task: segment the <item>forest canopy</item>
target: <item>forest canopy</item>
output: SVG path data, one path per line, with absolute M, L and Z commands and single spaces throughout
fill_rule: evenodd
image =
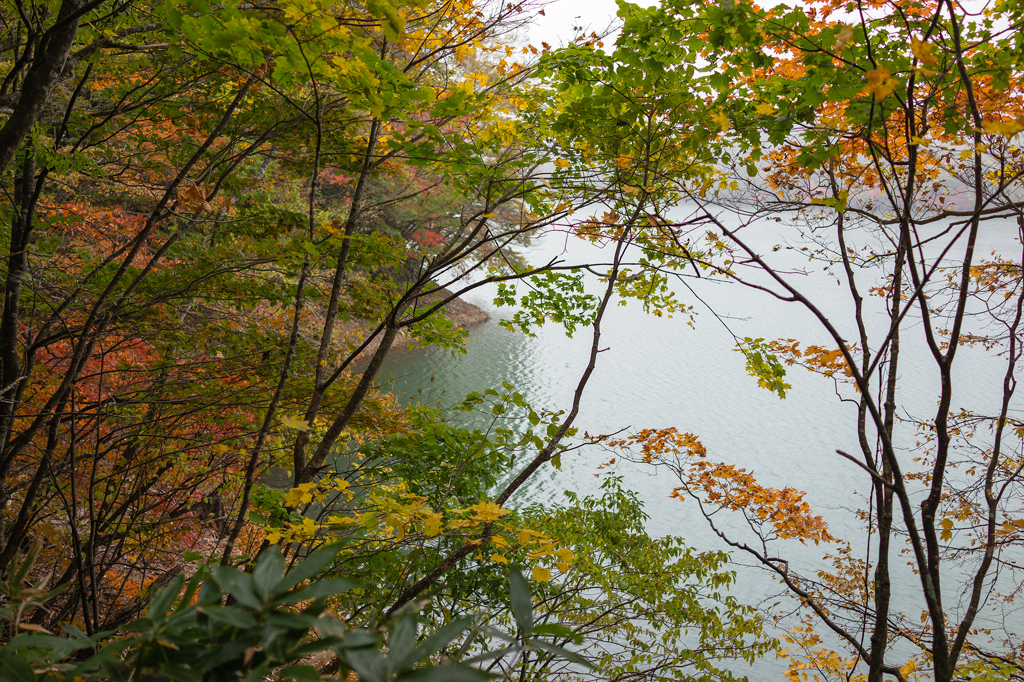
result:
M 0 167 L 4 302 L 0 325 L 0 616 L 4 624 L 0 671 L 12 679 L 316 679 L 352 673 L 363 679 L 736 679 L 760 656 L 782 656 L 790 679 L 1024 680 L 1019 598 L 1024 424 L 1015 393 L 1022 318 L 1024 7 L 1018 2 L 819 2 L 763 7 L 737 0 L 619 4 L 620 30 L 614 38 L 576 29 L 563 47 L 522 45 L 522 32 L 545 15 L 542 2 L 276 0 L 214 5 L 198 0 L 14 0 L 0 9 Z M 855 537 L 837 537 L 799 489 L 770 487 L 702 444 L 699 424 L 644 424 L 624 432 L 580 433 L 575 425 L 602 347 L 602 326 L 611 307 L 633 298 L 651 315 L 689 318 L 700 304 L 685 282 L 717 279 L 807 310 L 829 340 L 734 338 L 752 382 L 784 399 L 796 367 L 819 374 L 852 409 L 848 427 L 859 449 L 821 455 L 854 466 L 864 498 Z M 535 405 L 508 381 L 445 404 L 401 404 L 379 379 L 386 356 L 408 341 L 461 352 L 468 333 L 445 316 L 455 299 L 489 286 L 511 333 L 553 323 L 587 340 L 586 363 L 567 405 Z M 734 557 L 759 565 L 793 598 L 778 611 L 758 610 L 729 594 L 736 577 L 726 551 L 696 552 L 681 538 L 648 536 L 642 502 L 613 472 L 597 494 L 526 507 L 515 495 L 539 471 L 583 450 L 604 451 L 673 479 L 679 517 L 708 525 Z M 982 350 L 1004 378 L 995 413 L 960 406 L 959 348 Z M 839 285 L 824 295 L 757 238 L 769 223 L 782 226 L 811 264 L 825 268 Z M 550 233 L 602 246 L 600 260 L 529 262 L 521 247 Z M 936 392 L 931 413 L 907 413 L 906 349 L 926 354 Z M 1014 253 L 982 253 L 978 245 L 988 230 L 1013 231 Z M 893 565 L 911 562 L 914 594 L 893 595 Z M 828 562 L 807 563 L 792 543 L 820 546 Z M 469 411 L 487 417 L 484 429 L 460 419 Z M 820 297 L 847 302 L 831 317 Z

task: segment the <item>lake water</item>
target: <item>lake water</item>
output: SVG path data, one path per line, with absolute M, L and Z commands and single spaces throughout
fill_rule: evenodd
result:
M 862 503 L 870 482 L 856 466 L 835 454 L 837 448 L 856 454 L 855 407 L 838 399 L 834 383 L 797 367 L 789 368 L 787 380 L 792 386 L 785 401 L 757 386 L 756 380 L 746 374 L 743 355 L 734 351 L 734 337 L 792 338 L 834 347 L 819 325 L 804 308 L 736 284 L 691 278 L 677 288 L 679 298 L 698 310 L 694 327 L 682 316 L 659 318 L 645 313 L 637 301 L 611 306 L 606 316 L 597 367 L 584 396 L 576 426 L 594 435 L 628 429 L 672 427 L 698 435 L 708 450 L 708 460 L 730 462 L 753 471 L 762 485 L 803 489 L 814 511 L 824 516 L 836 536 L 862 538 L 864 529 L 853 513 Z M 536 338 L 503 330 L 497 321 L 511 312 L 494 308 L 492 288 L 470 294 L 465 299 L 489 311 L 492 320 L 470 330 L 465 357 L 454 358 L 447 352 L 429 348 L 404 352 L 386 363 L 398 396 L 423 398 L 419 391 L 448 403 L 508 380 L 536 407 L 569 410 L 573 391 L 585 366 L 591 340 L 586 328 L 569 339 L 562 328 L 550 323 L 536 330 Z M 677 481 L 667 472 L 621 462 L 611 468 L 645 501 L 651 535 L 678 534 L 699 550 L 725 548 L 709 530 L 693 504 L 668 498 Z M 754 246 L 777 261 L 832 320 L 850 318 L 846 290 L 797 250 L 772 248 L 786 241 L 774 224 L 764 227 Z M 516 507 L 534 502 L 559 503 L 564 489 L 593 494 L 600 485 L 598 466 L 612 457 L 605 451 L 584 448 L 563 457 L 561 469 L 545 466 L 509 503 Z M 927 417 L 934 409 L 938 384 L 919 335 L 909 331 L 904 338 L 901 378 L 900 414 Z M 995 406 L 1004 367 L 979 350 L 964 349 L 958 359 L 956 405 L 986 413 Z M 569 262 L 609 261 L 611 253 L 557 233 L 538 239 L 525 255 L 535 264 L 559 257 Z M 734 554 L 740 578 L 734 594 L 749 603 L 768 604 L 778 601 L 779 585 L 759 570 L 745 567 L 747 558 Z M 1018 254 L 1015 225 L 987 231 L 981 253 L 1009 249 Z M 783 551 L 803 563 L 804 571 L 819 565 L 822 549 L 790 542 Z M 898 577 L 894 590 L 897 600 L 913 600 L 920 586 L 908 570 Z M 781 678 L 782 662 L 762 661 L 751 675 L 751 679 Z M 878 330 L 886 324 L 884 310 L 875 309 L 868 320 Z M 914 435 L 911 424 L 897 426 L 904 443 Z M 724 525 L 741 532 L 738 518 Z M 730 332 L 699 300 L 724 319 Z M 856 338 L 853 329 L 840 329 L 850 339 Z M 600 291 L 595 278 L 590 291 Z

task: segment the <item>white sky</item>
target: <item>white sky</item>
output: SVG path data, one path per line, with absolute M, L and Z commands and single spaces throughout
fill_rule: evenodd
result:
M 538 23 L 532 27 L 527 38 L 529 43 L 539 47 L 541 42 L 546 42 L 554 48 L 566 43 L 573 35 L 573 26 L 583 26 L 587 33 L 594 31 L 600 34 L 616 19 L 617 6 L 615 0 L 555 0 L 544 8 L 546 16 L 538 17 Z M 649 1 L 641 4 L 654 4 Z
M 538 22 L 523 41 L 538 47 L 541 42 L 547 42 L 554 48 L 564 44 L 573 36 L 572 26 L 583 26 L 587 33 L 594 31 L 600 33 L 608 27 L 610 23 L 616 19 L 617 5 L 615 0 L 553 0 L 544 8 L 546 16 L 538 18 Z M 981 0 L 961 0 L 960 5 L 979 11 L 988 3 Z M 657 0 L 631 0 L 642 6 L 649 6 L 657 4 Z M 763 0 L 758 3 L 761 7 L 768 7 L 777 4 L 778 0 Z M 613 41 L 609 40 L 606 45 L 610 48 Z

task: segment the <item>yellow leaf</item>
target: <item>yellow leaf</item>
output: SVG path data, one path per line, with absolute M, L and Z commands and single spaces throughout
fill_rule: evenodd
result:
M 488 523 L 496 520 L 502 516 L 511 512 L 492 502 L 481 502 L 468 508 L 468 510 L 474 513 L 473 520 L 484 523 Z
M 286 506 L 293 507 L 312 501 L 313 497 L 311 492 L 317 485 L 313 483 L 307 483 L 290 489 L 283 495 Z
M 489 560 L 496 563 L 500 563 L 508 565 L 508 561 L 506 557 L 500 554 L 492 554 Z
M 546 582 L 550 581 L 551 575 L 550 569 L 537 567 L 533 567 L 531 573 L 534 580 L 538 582 Z
M 911 41 L 911 49 L 914 57 L 921 63 L 927 66 L 934 66 L 938 65 L 940 60 L 933 52 L 933 45 L 917 38 L 916 36 L 912 36 Z
M 1006 138 L 1011 137 L 1024 129 L 1024 120 L 1019 119 L 1008 121 L 983 121 L 983 126 L 984 132 L 991 134 L 996 134 Z
M 910 145 L 926 145 L 928 141 L 919 136 L 912 136 L 911 138 Z
M 429 537 L 434 537 L 440 533 L 442 522 L 442 514 L 433 514 L 424 521 L 423 528 L 424 533 Z
M 730 119 L 723 113 L 717 112 L 710 115 L 710 117 L 716 124 L 720 126 L 722 132 L 728 131 L 732 126 Z
M 552 163 L 558 168 L 567 168 L 571 165 L 569 162 L 562 159 L 557 159 Z
M 876 101 L 880 101 L 891 94 L 897 85 L 897 81 L 893 79 L 889 70 L 885 68 L 870 69 L 866 73 L 866 79 L 867 83 L 864 92 L 872 94 Z
M 225 454 L 230 450 L 230 446 L 220 443 L 215 445 L 211 448 L 214 454 L 219 455 Z
M 508 541 L 504 538 L 500 536 L 495 536 L 490 539 L 497 546 L 505 548 L 509 547 Z
M 854 40 L 854 33 L 853 28 L 844 24 L 837 35 L 836 48 L 839 52 Z
M 556 553 L 559 559 L 557 566 L 558 570 L 563 573 L 567 573 L 575 557 L 573 551 L 567 548 L 560 548 Z
M 310 425 L 302 418 L 290 415 L 282 415 L 281 420 L 282 424 L 287 428 L 297 430 L 301 432 L 310 431 L 311 429 Z
M 770 104 L 762 102 L 755 106 L 755 111 L 760 115 L 769 115 L 775 113 L 775 107 Z
M 533 542 L 538 538 L 548 539 L 546 535 L 530 529 L 521 529 L 517 538 L 520 545 L 526 545 Z

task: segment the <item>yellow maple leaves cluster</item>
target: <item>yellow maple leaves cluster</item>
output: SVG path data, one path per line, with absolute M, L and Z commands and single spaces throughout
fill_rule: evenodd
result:
M 872 95 L 876 101 L 880 101 L 891 95 L 897 86 L 898 82 L 887 68 L 881 67 L 867 70 L 865 74 L 866 84 L 864 92 Z
M 442 534 L 465 533 L 482 536 L 466 541 L 471 545 L 491 544 L 496 548 L 486 560 L 495 563 L 510 564 L 509 556 L 516 552 L 522 559 L 534 563 L 531 576 L 540 583 L 551 580 L 551 565 L 563 573 L 568 572 L 574 560 L 574 553 L 569 548 L 560 546 L 560 540 L 533 529 L 497 523 L 512 511 L 490 501 L 481 501 L 464 508 L 435 511 L 425 497 L 394 489 L 371 495 L 363 512 L 332 514 L 319 521 L 308 516 L 267 533 L 266 538 L 271 545 L 286 542 L 306 542 L 325 532 L 328 536 L 360 528 L 380 542 L 402 542 L 411 536 L 433 538 Z M 283 501 L 290 509 L 309 504 L 325 504 L 330 498 L 353 500 L 356 496 L 350 483 L 336 476 L 290 488 L 283 496 Z M 484 561 L 484 554 L 480 553 L 477 559 Z M 490 535 L 482 527 L 491 527 Z
M 1011 120 L 989 120 L 983 121 L 983 130 L 985 133 L 998 135 L 1002 137 L 1009 138 L 1024 130 L 1024 116 Z
M 881 66 L 865 71 L 865 80 L 866 84 L 863 92 L 872 95 L 875 101 L 880 101 L 891 95 L 900 84 L 889 69 Z M 914 70 L 925 76 L 931 77 L 937 73 L 932 67 L 939 65 L 940 59 L 934 52 L 934 46 L 930 43 L 926 42 L 915 36 L 911 36 L 911 53 L 919 65 Z
M 922 66 L 917 67 L 917 70 L 925 76 L 933 76 L 936 72 L 929 67 L 939 66 L 940 61 L 939 57 L 934 54 L 934 49 L 933 45 L 922 40 L 915 36 L 911 36 L 911 50 L 914 57 Z
M 509 560 L 506 555 L 515 550 L 525 553 L 525 558 L 530 561 L 552 563 L 562 573 L 568 573 L 575 557 L 571 549 L 559 546 L 560 541 L 540 532 L 524 528 L 515 533 L 515 545 L 501 535 L 491 536 L 491 542 L 501 551 L 492 553 L 489 558 L 491 562 L 509 565 Z M 539 582 L 549 582 L 552 576 L 551 568 L 535 564 L 531 570 L 532 577 Z

